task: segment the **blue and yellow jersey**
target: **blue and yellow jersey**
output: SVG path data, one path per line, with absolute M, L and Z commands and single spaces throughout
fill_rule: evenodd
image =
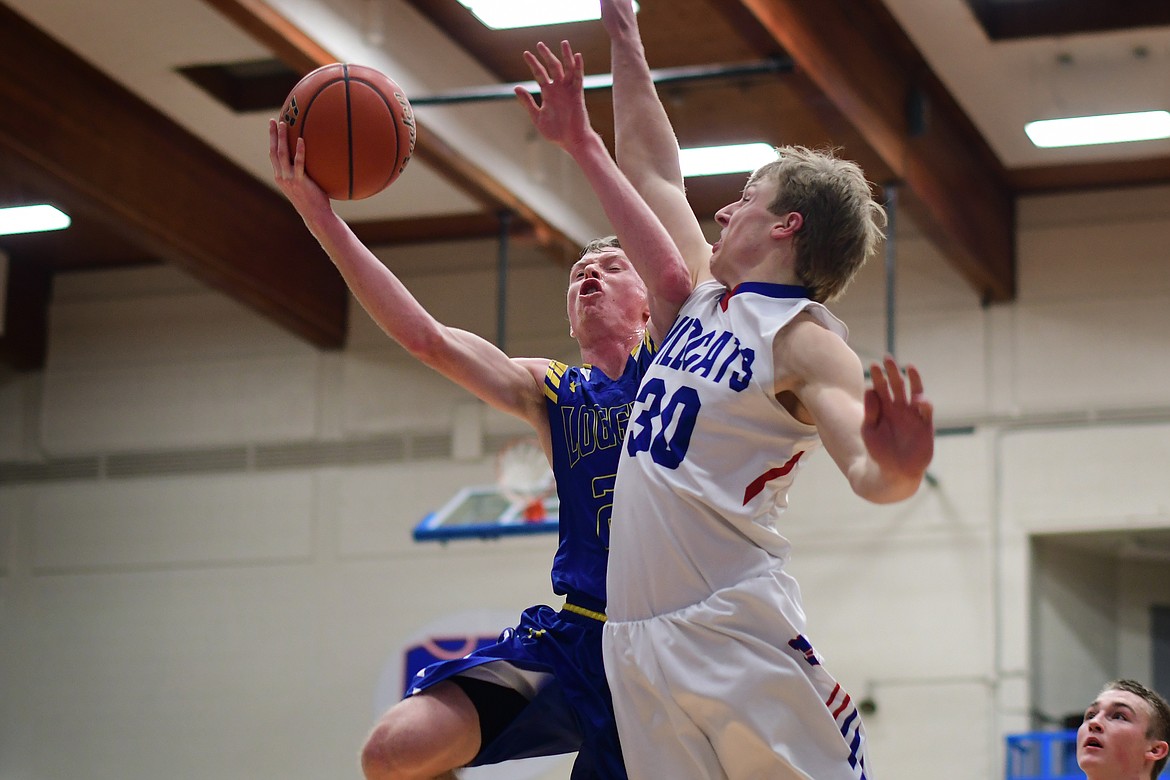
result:
M 604 612 L 610 517 L 617 466 L 631 406 L 644 375 L 657 351 L 648 333 L 631 355 L 621 376 L 613 379 L 588 365 L 572 366 L 552 360 L 545 375 L 545 393 L 551 433 L 554 472 L 560 504 L 559 515 L 559 544 L 552 568 L 553 591 L 580 607 Z

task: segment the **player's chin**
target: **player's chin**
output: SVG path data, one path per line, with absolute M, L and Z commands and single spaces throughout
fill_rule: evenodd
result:
M 1099 763 L 1103 760 L 1104 748 L 1093 746 L 1082 746 L 1077 747 L 1076 755 L 1077 761 L 1082 768 Z

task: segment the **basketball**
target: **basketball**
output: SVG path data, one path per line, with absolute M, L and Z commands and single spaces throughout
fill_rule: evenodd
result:
M 279 118 L 287 124 L 291 155 L 299 138 L 305 138 L 305 171 L 330 198 L 340 200 L 358 200 L 377 194 L 394 182 L 405 168 L 413 152 L 416 136 L 415 119 L 405 93 L 394 81 L 376 69 L 356 64 L 332 63 L 310 72 L 296 84 L 286 99 Z

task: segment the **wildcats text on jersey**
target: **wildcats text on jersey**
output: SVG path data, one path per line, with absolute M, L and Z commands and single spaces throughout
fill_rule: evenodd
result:
M 730 331 L 706 330 L 699 319 L 683 316 L 678 319 L 668 334 L 654 361 L 657 365 L 698 375 L 717 383 L 725 382 L 734 391 L 739 392 L 748 387 L 752 377 L 752 368 L 755 355 L 754 350 L 742 345 L 738 338 Z

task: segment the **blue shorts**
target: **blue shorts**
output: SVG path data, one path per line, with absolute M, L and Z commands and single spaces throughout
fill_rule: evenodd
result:
M 603 621 L 592 617 L 542 605 L 529 608 L 522 615 L 518 626 L 504 630 L 496 644 L 476 650 L 463 658 L 435 663 L 421 670 L 405 693 L 411 696 L 484 663 L 503 661 L 523 670 L 553 675 L 551 679 L 503 731 L 488 744 L 483 745 L 470 766 L 491 764 L 514 759 L 579 752 L 571 776 L 573 780 L 591 778 L 621 780 L 626 778 L 611 699 L 604 671 L 601 648 Z

